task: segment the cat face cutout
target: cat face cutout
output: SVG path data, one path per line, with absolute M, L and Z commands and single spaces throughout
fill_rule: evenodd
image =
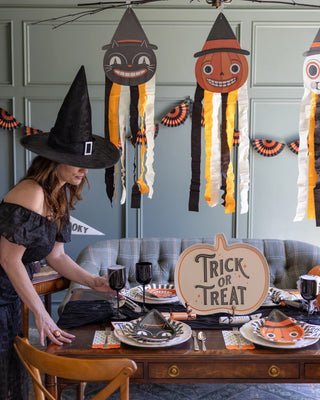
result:
M 111 47 L 106 51 L 103 62 L 105 74 L 109 80 L 120 85 L 135 86 L 145 83 L 151 79 L 155 73 L 156 67 L 156 57 L 154 52 L 146 42 L 141 43 L 121 43 L 114 41 Z

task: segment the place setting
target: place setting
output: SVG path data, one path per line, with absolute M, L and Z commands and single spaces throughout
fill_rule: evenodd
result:
M 186 342 L 191 337 L 192 331 L 188 325 L 180 321 L 176 321 L 164 316 L 157 309 L 152 309 L 145 315 L 137 319 L 128 322 L 116 321 L 112 321 L 116 338 L 121 342 L 125 344 L 137 347 L 153 348 L 174 346 Z
M 152 279 L 152 263 L 148 262 L 139 262 L 135 264 L 136 274 L 136 281 L 141 285 L 128 289 L 122 289 L 120 293 L 122 297 L 131 299 L 140 303 L 142 302 L 142 310 L 144 311 L 148 310 L 145 304 L 171 304 L 179 301 L 174 285 L 170 284 L 161 284 L 151 283 Z

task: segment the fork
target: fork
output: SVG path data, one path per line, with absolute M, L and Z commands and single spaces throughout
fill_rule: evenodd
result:
M 197 340 L 197 335 L 195 331 L 192 331 L 192 333 L 194 344 L 194 349 L 195 351 L 199 351 L 199 346 Z
M 239 349 L 240 348 L 242 348 L 241 339 L 242 338 L 238 335 L 240 335 L 239 328 L 235 327 L 233 327 L 232 330 L 236 337 Z

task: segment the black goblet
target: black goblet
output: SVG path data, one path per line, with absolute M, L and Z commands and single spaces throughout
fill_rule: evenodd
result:
M 108 268 L 108 276 L 110 288 L 116 291 L 117 293 L 117 305 L 116 312 L 112 320 L 122 320 L 126 318 L 126 316 L 120 313 L 119 308 L 119 291 L 124 288 L 126 281 L 126 268 L 123 266 L 113 266 Z
M 310 275 L 304 275 L 300 276 L 300 293 L 303 298 L 308 302 L 308 323 L 310 319 L 310 309 L 311 301 L 316 299 L 319 294 L 319 289 L 320 279 L 318 276 Z
M 142 311 L 144 312 L 148 312 L 148 310 L 146 306 L 145 305 L 145 285 L 150 283 L 152 279 L 152 263 L 148 262 L 139 262 L 137 263 L 136 264 L 136 278 L 137 282 L 143 285 L 143 302 Z

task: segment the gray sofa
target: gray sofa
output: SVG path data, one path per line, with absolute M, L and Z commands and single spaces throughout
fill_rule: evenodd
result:
M 78 264 L 91 273 L 96 276 L 107 274 L 107 267 L 115 264 L 126 266 L 127 270 L 127 287 L 136 286 L 135 273 L 135 263 L 139 261 L 148 261 L 153 263 L 153 283 L 174 283 L 174 268 L 181 252 L 193 244 L 202 243 L 214 244 L 215 238 L 197 238 L 191 239 L 169 238 L 146 238 L 142 239 L 132 238 L 119 239 L 99 241 L 84 248 L 79 255 L 77 259 Z M 320 247 L 304 242 L 293 240 L 255 239 L 227 239 L 228 243 L 243 242 L 254 246 L 260 250 L 265 256 L 270 268 L 270 286 L 281 288 L 296 288 L 296 283 L 300 275 L 307 273 L 313 267 L 320 264 Z M 70 286 L 59 308 L 59 313 L 61 313 L 65 305 L 69 300 L 74 289 L 84 287 L 72 281 Z

